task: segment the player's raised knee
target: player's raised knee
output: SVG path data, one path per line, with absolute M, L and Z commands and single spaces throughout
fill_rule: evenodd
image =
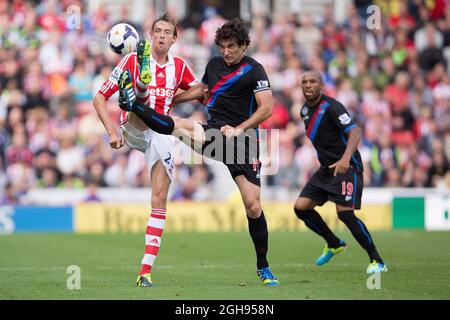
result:
M 309 211 L 310 212 L 314 210 L 309 209 L 299 209 L 295 207 L 294 206 L 294 211 L 296 215 L 299 219 L 304 220 L 307 216 Z
M 294 207 L 294 211 L 296 215 L 299 219 L 302 219 L 303 215 L 303 211 Z
M 252 218 L 257 218 L 261 215 L 262 209 L 259 200 L 255 199 L 245 203 L 246 211 L 248 216 Z

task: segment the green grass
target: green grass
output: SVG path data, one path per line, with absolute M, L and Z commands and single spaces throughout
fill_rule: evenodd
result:
M 18 234 L 0 237 L 0 299 L 274 299 L 450 299 L 450 254 L 448 248 L 450 232 L 401 231 L 374 232 L 373 237 L 381 254 L 389 266 L 389 272 L 381 275 L 381 290 L 369 290 L 366 285 L 367 277 L 365 271 L 368 261 L 366 255 L 349 233 L 339 232 L 349 245 L 347 251 L 337 256 L 329 264 L 318 268 L 313 263 L 322 250 L 323 241 L 311 232 L 287 233 L 270 233 L 269 260 L 274 271 L 282 286 L 274 288 L 263 287 L 256 275 L 253 245 L 247 233 L 184 234 L 168 233 L 164 235 L 161 249 L 153 271 L 154 288 L 136 288 L 135 282 L 143 252 L 143 235 L 127 234 L 89 235 L 67 234 Z M 81 290 L 70 290 L 66 289 L 67 269 L 71 265 L 78 265 L 81 269 Z

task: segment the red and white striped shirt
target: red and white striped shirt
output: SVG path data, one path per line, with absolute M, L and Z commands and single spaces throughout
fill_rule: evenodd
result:
M 168 55 L 168 60 L 166 64 L 160 66 L 151 56 L 150 63 L 150 68 L 152 76 L 152 80 L 144 91 L 136 80 L 139 76 L 139 69 L 136 52 L 133 52 L 123 57 L 119 63 L 111 73 L 109 79 L 105 81 L 98 91 L 107 101 L 118 89 L 118 81 L 123 70 L 130 70 L 133 76 L 133 84 L 138 101 L 148 106 L 161 114 L 168 114 L 172 106 L 172 100 L 178 88 L 186 90 L 198 83 L 196 76 L 183 59 L 179 57 Z M 127 121 L 126 111 L 121 113 L 121 124 Z

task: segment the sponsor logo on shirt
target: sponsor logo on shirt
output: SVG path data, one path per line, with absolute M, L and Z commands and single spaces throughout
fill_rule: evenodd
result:
M 159 88 L 154 87 L 149 89 L 149 93 L 151 96 L 155 96 L 169 98 L 173 98 L 174 94 L 174 90 L 171 89 Z

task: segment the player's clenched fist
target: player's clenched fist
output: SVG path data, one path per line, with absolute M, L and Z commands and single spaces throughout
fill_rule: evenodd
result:
M 109 139 L 109 143 L 111 147 L 112 148 L 116 149 L 120 149 L 124 144 L 124 140 L 119 134 L 115 133 L 116 134 L 112 134 Z

